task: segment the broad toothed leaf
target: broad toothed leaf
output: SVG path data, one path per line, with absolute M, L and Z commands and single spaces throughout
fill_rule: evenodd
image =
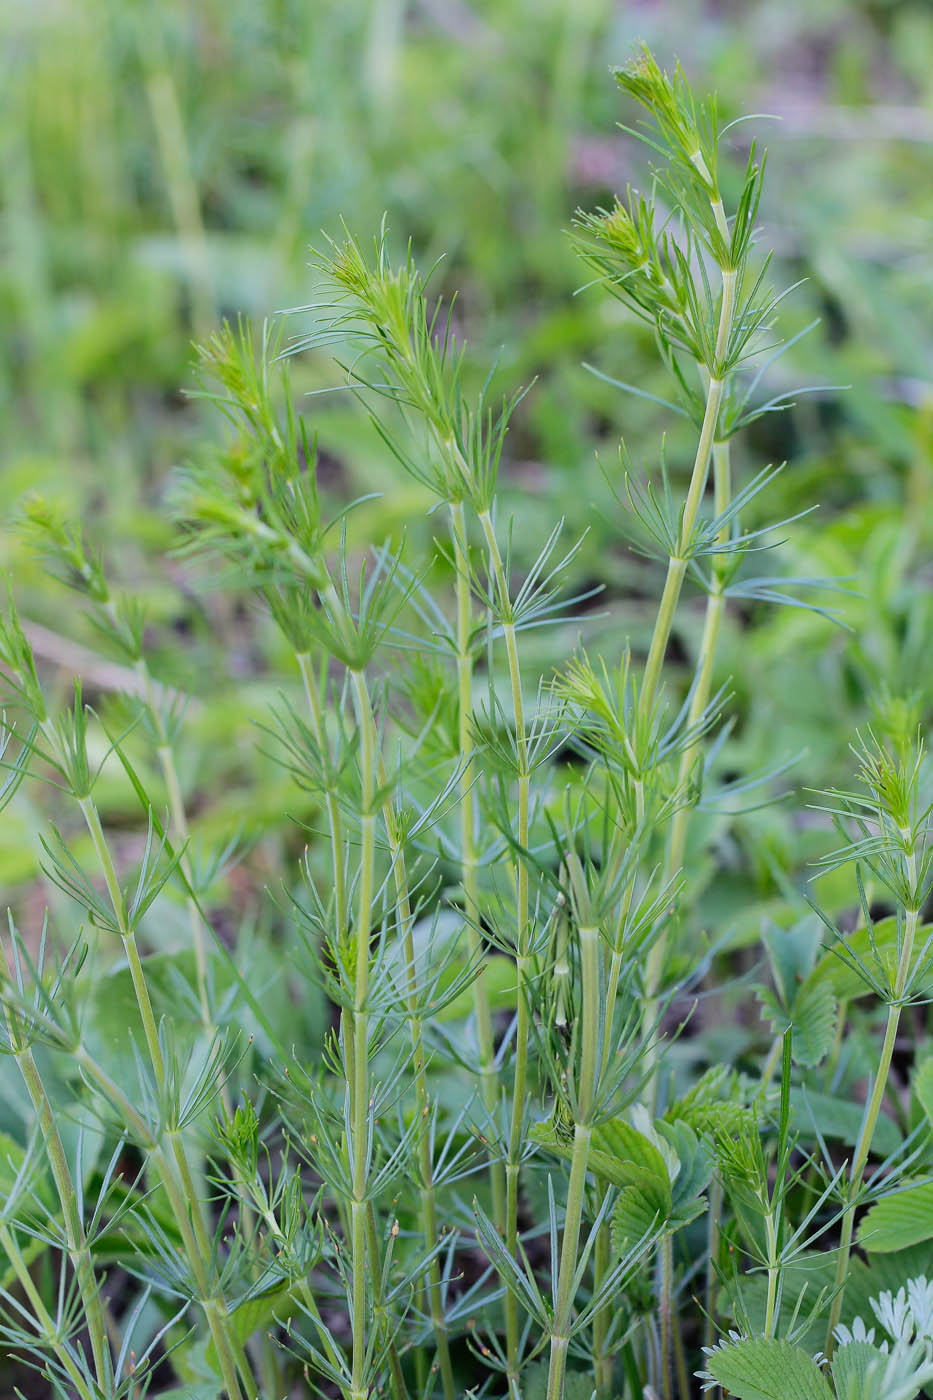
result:
M 707 1361 L 708 1373 L 736 1400 L 832 1400 L 832 1389 L 814 1361 L 801 1349 L 785 1341 L 771 1338 L 751 1338 L 725 1344 L 710 1354 Z

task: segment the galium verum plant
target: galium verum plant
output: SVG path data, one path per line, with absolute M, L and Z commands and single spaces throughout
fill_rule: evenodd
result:
M 370 250 L 349 236 L 316 258 L 323 293 L 305 331 L 225 325 L 200 349 L 201 392 L 226 418 L 227 438 L 179 476 L 174 495 L 183 552 L 217 588 L 256 603 L 291 662 L 259 740 L 294 782 L 308 839 L 271 894 L 269 948 L 240 933 L 232 952 L 213 924 L 211 904 L 239 853 L 235 840 L 199 841 L 187 768 L 191 723 L 178 694 L 155 679 L 145 608 L 120 592 L 79 530 L 46 500 L 26 503 L 23 524 L 127 670 L 127 695 L 92 709 L 79 679 L 67 706 L 41 673 L 11 597 L 0 628 L 5 704 L 2 802 L 19 801 L 24 779 L 53 791 L 57 822 L 42 835 L 43 868 L 70 936 L 31 947 L 11 919 L 2 991 L 4 1048 L 30 1103 L 26 1134 L 4 1142 L 0 1296 L 4 1342 L 58 1395 L 96 1400 L 153 1393 L 248 1400 L 312 1391 L 356 1400 L 473 1394 L 642 1400 L 695 1394 L 693 1375 L 738 1397 L 915 1396 L 930 1379 L 928 1286 L 910 1258 L 900 1294 L 877 1262 L 928 1240 L 933 1058 L 910 1065 L 917 1109 L 886 1114 L 900 1026 L 929 997 L 931 938 L 921 919 L 930 886 L 928 779 L 909 710 L 888 703 L 857 755 L 860 787 L 827 800 L 845 841 L 823 863 L 831 873 L 850 867 L 856 930 L 843 926 L 844 907 L 810 909 L 786 871 L 781 914 L 762 930 L 762 1052 L 723 1066 L 698 1035 L 694 1057 L 671 1051 L 704 980 L 729 1005 L 729 929 L 702 930 L 698 916 L 713 812 L 728 822 L 741 792 L 781 770 L 722 780 L 728 689 L 717 686 L 717 649 L 730 601 L 808 606 L 816 580 L 759 575 L 750 561 L 776 541 L 762 508 L 777 468 L 740 480 L 732 439 L 759 416 L 789 407 L 790 396 L 760 397 L 759 384 L 781 348 L 769 260 L 756 246 L 764 160 L 753 144 L 742 172 L 732 169 L 715 103 L 697 103 L 680 68 L 668 76 L 645 49 L 615 75 L 658 162 L 649 188 L 575 219 L 571 238 L 594 283 L 651 328 L 671 388 L 665 408 L 692 439 L 683 491 L 662 450 L 658 473 L 640 473 L 625 450 L 611 480 L 624 529 L 659 589 L 647 647 L 581 648 L 538 677 L 526 663 L 528 632 L 574 616 L 574 545 L 557 524 L 530 557 L 506 518 L 497 478 L 521 392 L 474 391 L 451 313 L 410 255 L 393 263 L 384 228 Z M 410 560 L 405 542 L 361 548 L 353 505 L 332 506 L 318 478 L 317 443 L 292 385 L 294 359 L 331 348 L 388 453 L 426 494 L 438 534 L 432 557 Z M 138 863 L 131 870 L 96 798 L 105 767 L 140 808 Z M 867 1073 L 845 1037 L 870 1045 L 879 1004 L 887 1017 L 862 1108 L 851 1105 Z M 119 978 L 129 999 L 118 1043 L 102 1032 L 102 1004 Z M 685 683 L 666 663 L 675 631 L 687 639 L 693 667 Z M 177 906 L 191 957 L 161 951 Z M 687 587 L 706 597 L 698 637 L 680 605 Z M 869 1299 L 892 1344 L 876 1347 L 864 1324 Z

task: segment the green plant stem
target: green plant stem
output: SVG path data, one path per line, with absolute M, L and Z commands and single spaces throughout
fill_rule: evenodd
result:
M 325 804 L 327 812 L 331 841 L 334 894 L 335 926 L 339 938 L 345 937 L 347 926 L 347 908 L 345 866 L 345 843 L 343 821 L 335 783 L 330 782 L 325 793 Z M 296 652 L 295 657 L 302 680 L 314 739 L 322 756 L 328 753 L 325 717 L 320 695 L 313 672 L 311 658 L 307 652 Z
M 350 1113 L 352 1138 L 351 1147 L 352 1194 L 350 1202 L 351 1222 L 352 1278 L 351 1322 L 352 1330 L 352 1369 L 351 1400 L 366 1400 L 369 1389 L 367 1378 L 367 1184 L 369 1157 L 369 1041 L 368 1008 L 371 928 L 375 887 L 375 804 L 376 758 L 372 727 L 367 721 L 368 693 L 363 675 L 356 670 L 350 672 L 360 741 L 361 803 L 361 848 L 355 931 L 355 960 L 351 1035 L 353 1046 Z M 368 1259 L 373 1279 L 379 1270 L 378 1257 Z
M 242 1375 L 248 1400 L 257 1387 L 243 1349 L 232 1332 L 226 1303 L 208 1269 L 213 1253 L 199 1204 L 183 1139 L 178 1131 L 166 1132 L 171 1149 L 171 1158 L 162 1146 L 158 1154 L 163 1164 L 162 1178 L 168 1192 L 182 1236 L 191 1269 L 201 1294 L 202 1303 L 221 1367 L 225 1387 L 232 1400 L 241 1393 L 237 1375 Z
M 709 1204 L 707 1234 L 707 1259 L 704 1295 L 704 1318 L 703 1346 L 713 1346 L 716 1338 L 716 1325 L 715 1318 L 718 1294 L 718 1275 L 716 1267 L 719 1258 L 721 1226 L 720 1219 L 723 1206 L 723 1187 L 720 1178 L 714 1173 L 709 1191 Z
M 418 1009 L 418 974 L 413 928 L 414 923 L 404 847 L 393 802 L 388 795 L 383 802 L 382 813 L 395 885 L 398 916 L 406 969 L 406 996 L 418 1114 L 423 1128 L 418 1140 L 422 1231 L 427 1252 L 436 1254 L 428 1268 L 428 1288 L 430 1311 L 439 1367 L 446 1400 L 455 1400 L 456 1390 L 443 1305 L 440 1268 L 435 1249 L 437 1242 L 437 1214 L 430 1140 L 428 1134 L 430 1103 L 426 1072 L 423 1022 Z M 363 723 L 369 728 L 372 751 L 377 752 L 377 734 L 371 695 L 364 675 L 360 672 L 359 705 Z M 388 776 L 381 755 L 377 755 L 377 780 L 381 790 L 388 792 Z M 391 1354 L 400 1378 L 401 1370 L 393 1343 Z
M 582 992 L 580 1012 L 581 1043 L 580 1062 L 576 1096 L 574 1134 L 570 1178 L 561 1247 L 551 1337 L 547 1400 L 562 1400 L 574 1300 L 573 1283 L 577 1268 L 579 1241 L 592 1130 L 591 1117 L 595 1102 L 600 1041 L 600 936 L 598 928 L 583 926 L 579 928 Z
M 840 1319 L 851 1250 L 857 1201 L 875 1129 L 885 1095 L 903 1005 L 902 999 L 910 970 L 919 917 L 919 909 L 905 910 L 904 937 L 895 975 L 894 996 L 889 1005 L 884 1037 L 870 1096 L 867 1102 L 849 1173 L 847 1205 L 842 1219 L 835 1280 L 836 1294 L 833 1300 L 824 1349 L 831 1356 L 834 1344 L 834 1331 Z M 916 885 L 916 856 L 913 852 L 907 859 L 908 875 L 912 887 Z
M 515 728 L 518 769 L 518 820 L 517 839 L 520 852 L 516 860 L 516 945 L 517 997 L 511 1116 L 506 1163 L 506 1247 L 517 1258 L 518 1236 L 518 1197 L 523 1138 L 530 1030 L 527 976 L 529 921 L 529 880 L 525 856 L 530 842 L 530 772 L 521 675 L 516 634 L 508 583 L 491 516 L 487 509 L 479 517 L 486 541 L 490 573 L 498 595 L 508 662 Z M 507 1350 L 510 1377 L 517 1374 L 519 1337 L 517 1303 L 510 1289 L 506 1294 L 507 1324 Z
M 705 410 L 680 526 L 678 554 L 670 556 L 668 571 L 646 662 L 639 701 L 643 713 L 649 713 L 656 699 L 661 670 L 689 557 L 689 548 L 706 483 L 725 385 L 723 364 L 735 311 L 736 272 L 724 268 L 722 275 L 722 293 L 715 354 L 716 372 L 710 375 L 707 385 Z
M 456 577 L 456 645 L 458 693 L 458 717 L 461 770 L 459 785 L 459 805 L 464 913 L 471 960 L 481 964 L 481 971 L 471 984 L 479 1054 L 479 1067 L 484 1106 L 491 1123 L 496 1124 L 499 1104 L 499 1081 L 496 1067 L 491 1008 L 480 931 L 479 885 L 476 843 L 477 823 L 476 765 L 472 731 L 473 709 L 472 689 L 473 677 L 471 577 L 465 513 L 462 502 L 456 501 L 449 508 Z M 501 1234 L 505 1236 L 507 1219 L 505 1173 L 500 1161 L 489 1162 L 494 1221 Z
M 610 1060 L 614 1017 L 621 975 L 624 964 L 624 939 L 626 924 L 635 892 L 637 872 L 633 872 L 631 879 L 627 883 L 622 901 L 616 928 L 615 943 L 610 957 L 603 1031 L 602 1063 L 607 1064 Z
M 611 1309 L 607 1306 L 600 1309 L 593 1317 L 593 1342 L 594 1376 L 597 1400 L 608 1400 L 612 1395 L 613 1371 L 613 1358 L 607 1347 Z M 610 1224 L 604 1221 L 598 1231 L 594 1247 L 593 1281 L 594 1293 L 598 1290 L 609 1271 L 611 1258 Z
M 776 1309 L 778 1286 L 780 1275 L 780 1269 L 777 1259 L 777 1236 L 773 1210 L 767 1207 L 764 1211 L 764 1219 L 768 1257 L 767 1268 L 767 1292 L 763 1335 L 768 1339 L 774 1335 L 777 1318 Z
M 709 702 L 715 658 L 725 605 L 725 582 L 722 570 L 716 566 L 715 560 L 711 588 L 707 599 L 697 672 L 687 720 L 688 729 L 698 724 Z M 730 447 L 728 441 L 713 444 L 715 511 L 720 516 L 728 507 L 731 497 Z M 669 874 L 679 869 L 683 863 L 688 825 L 692 808 L 685 803 L 679 807 L 673 818 L 668 852 L 667 869 Z M 678 786 L 683 790 L 688 782 L 699 740 L 694 741 L 682 751 Z M 728 535 L 728 526 L 723 526 L 718 538 L 723 544 Z
M 190 840 L 190 832 L 181 785 L 173 748 L 154 689 L 152 677 L 145 659 L 141 657 L 135 665 L 143 689 L 146 705 L 157 734 L 157 754 L 167 791 L 173 835 L 181 850 L 179 863 L 189 889 L 193 887 L 193 872 L 186 848 Z M 208 1034 L 215 1034 L 217 1030 L 209 1007 L 207 962 L 203 923 L 195 900 L 188 893 L 186 902 L 195 959 L 198 996 L 202 1023 Z
M 179 1134 L 172 1132 L 165 1133 L 172 1141 L 171 1156 L 152 1133 L 149 1125 L 127 1095 L 82 1044 L 73 1048 L 74 1059 L 115 1108 L 126 1127 L 149 1157 L 166 1192 L 172 1212 L 182 1238 L 185 1256 L 200 1294 L 199 1300 L 220 1361 L 225 1388 L 230 1400 L 244 1400 L 237 1374 L 238 1365 L 244 1373 L 248 1400 L 257 1392 L 241 1349 L 231 1334 L 228 1309 L 221 1294 L 212 1289 L 206 1263 L 213 1255 L 194 1193 L 190 1171 L 186 1171 L 183 1178 L 179 1176 L 179 1164 L 185 1164 L 184 1144 Z
M 672 1236 L 668 1233 L 659 1246 L 660 1268 L 659 1328 L 660 1336 L 660 1381 L 663 1400 L 673 1400 L 672 1361 L 672 1313 L 673 1309 L 672 1288 L 673 1265 Z
M 406 1400 L 407 1391 L 397 1347 L 393 1338 L 389 1315 L 385 1303 L 382 1263 L 383 1254 L 379 1244 L 374 1207 L 370 1198 L 366 1204 L 366 1231 L 370 1258 L 379 1262 L 379 1269 L 374 1268 L 372 1281 L 374 1318 L 381 1320 L 383 1330 L 388 1342 L 387 1352 L 388 1356 L 391 1389 L 394 1400 Z
M 708 380 L 705 410 L 688 491 L 681 519 L 678 553 L 669 558 L 668 570 L 648 653 L 639 699 L 639 708 L 643 719 L 650 714 L 656 702 L 661 671 L 688 562 L 690 544 L 707 479 L 725 389 L 724 363 L 735 312 L 736 274 L 733 269 L 722 270 L 722 292 L 715 355 L 716 372 Z M 667 948 L 667 931 L 665 927 L 649 950 L 645 973 L 646 994 L 643 1021 L 645 1027 L 653 1026 L 658 1014 L 658 990 L 663 974 Z M 657 1055 L 649 1046 L 649 1065 L 653 1065 Z M 716 218 L 726 225 L 720 202 Z M 657 1089 L 656 1076 L 653 1076 L 655 1094 Z
M 79 798 L 79 804 L 91 837 L 99 861 L 126 955 L 150 1060 L 158 1089 L 162 1090 L 165 1079 L 165 1065 L 155 1017 L 133 930 L 128 923 L 125 902 L 110 849 L 103 832 L 98 811 L 91 797 Z
M 97 1396 L 77 1365 L 68 1347 L 60 1335 L 55 1321 L 50 1315 L 36 1286 L 12 1229 L 7 1224 L 0 1224 L 0 1246 L 5 1254 L 30 1305 L 39 1330 L 39 1340 L 46 1344 L 68 1375 L 81 1400 L 97 1400 Z
M 347 902 L 344 857 L 344 827 L 335 782 L 329 782 L 325 794 L 333 862 L 335 924 L 338 938 L 343 938 L 347 925 Z M 314 739 L 322 756 L 327 753 L 325 716 L 308 653 L 297 652 L 296 659 L 303 683 Z M 357 709 L 368 732 L 368 747 L 375 759 L 377 751 L 377 739 L 371 698 L 365 676 L 356 672 L 355 688 Z M 397 887 L 407 913 L 406 930 L 406 960 L 410 969 L 413 958 L 410 924 L 410 900 L 408 896 L 403 854 L 397 841 L 392 849 Z M 394 1394 L 404 1394 L 404 1383 L 396 1347 L 393 1341 L 389 1350 Z M 379 1252 L 372 1206 L 368 1201 L 366 1232 L 372 1260 L 376 1260 Z M 327 1337 L 316 1302 L 306 1280 L 302 1280 L 303 1296 L 313 1319 L 318 1323 L 322 1336 Z M 344 1040 L 348 1051 L 348 1068 L 350 1081 L 356 1083 L 356 1048 L 353 1033 Z M 384 807 L 387 832 L 391 844 L 394 831 L 394 813 L 388 800 Z M 374 1300 L 379 1303 L 380 1277 L 373 1262 Z M 331 606 L 339 606 L 339 596 L 334 592 L 328 595 Z M 377 773 L 381 785 L 385 776 L 377 759 Z M 424 1080 L 422 1048 L 420 1082 Z M 262 1213 L 267 1222 L 271 1213 L 266 1210 Z
M 241 1350 L 234 1341 L 225 1302 L 221 1295 L 214 1296 L 208 1278 L 206 1262 L 213 1256 L 203 1217 L 203 1206 L 194 1187 L 184 1143 L 179 1135 L 172 1133 L 175 1168 L 181 1173 L 184 1189 L 178 1187 L 171 1163 L 161 1147 L 156 1152 L 168 1169 L 162 1175 L 185 1246 L 188 1263 L 202 1293 L 205 1317 L 213 1338 L 230 1400 L 240 1400 L 241 1393 L 234 1359 Z M 96 805 L 90 797 L 83 797 L 79 803 L 99 861 L 127 959 L 150 1060 L 158 1091 L 165 1086 L 165 1065 L 156 1021 L 134 933 L 127 920 L 125 902 L 109 845 L 104 835 Z M 240 1368 L 244 1373 L 248 1390 L 255 1391 L 255 1381 L 250 1377 L 248 1364 L 241 1355 Z
M 79 1210 L 77 1194 L 66 1154 L 55 1120 L 54 1113 L 19 1016 L 8 1007 L 6 1013 L 11 1045 L 39 1124 L 61 1207 L 67 1251 L 77 1280 L 99 1387 L 105 1392 L 112 1378 L 112 1365 L 103 1306 L 90 1249 Z

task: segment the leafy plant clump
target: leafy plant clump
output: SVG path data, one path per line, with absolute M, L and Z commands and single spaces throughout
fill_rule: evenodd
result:
M 411 256 L 393 264 L 383 232 L 371 251 L 350 237 L 316 260 L 327 291 L 304 334 L 226 326 L 201 349 L 202 391 L 227 419 L 227 437 L 178 477 L 173 496 L 183 551 L 224 599 L 252 602 L 275 629 L 282 695 L 257 715 L 261 745 L 287 774 L 304 844 L 268 871 L 270 919 L 259 928 L 218 929 L 213 911 L 240 858 L 235 841 L 195 839 L 198 774 L 184 764 L 190 713 L 153 673 L 145 613 L 52 503 L 31 499 L 23 521 L 55 571 L 86 598 L 92 621 L 130 678 L 122 704 L 90 707 L 79 680 L 63 706 L 39 668 L 11 597 L 0 627 L 5 702 L 3 800 L 37 813 L 43 784 L 55 798 L 40 837 L 57 930 L 30 942 L 11 919 L 2 991 L 6 1086 L 27 1127 L 0 1152 L 3 1344 L 62 1398 L 369 1396 L 684 1398 L 710 1386 L 742 1400 L 909 1400 L 933 1379 L 931 1294 L 924 1263 L 933 1228 L 933 1069 L 922 1022 L 933 974 L 933 933 L 922 918 L 931 887 L 930 800 L 915 698 L 881 697 L 875 733 L 852 737 L 855 777 L 813 803 L 828 832 L 821 899 L 785 868 L 752 965 L 730 925 L 705 927 L 697 912 L 734 821 L 777 788 L 786 755 L 760 754 L 760 772 L 731 772 L 728 685 L 717 685 L 717 642 L 728 610 L 819 605 L 819 580 L 764 574 L 759 562 L 791 525 L 766 516 L 774 466 L 739 481 L 731 442 L 750 423 L 787 405 L 759 388 L 780 347 L 780 303 L 757 232 L 765 160 L 754 144 L 736 175 L 717 113 L 643 51 L 615 74 L 657 162 L 649 188 L 574 220 L 573 241 L 594 282 L 650 328 L 671 389 L 662 406 L 693 440 L 683 489 L 679 462 L 642 473 L 625 452 L 607 475 L 654 601 L 647 644 L 603 654 L 583 644 L 536 675 L 527 662 L 538 628 L 589 620 L 568 584 L 575 548 L 557 523 L 526 568 L 496 482 L 521 394 L 468 385 L 450 306 L 435 298 Z M 360 542 L 366 503 L 332 508 L 293 373 L 332 345 L 349 387 L 368 407 L 385 448 L 429 501 L 436 541 L 422 558 L 405 542 Z M 116 783 L 143 823 L 129 852 L 101 818 L 100 784 Z M 671 660 L 671 639 L 692 594 L 696 665 L 684 687 Z M 714 1032 L 730 1018 L 759 1025 L 727 1060 Z

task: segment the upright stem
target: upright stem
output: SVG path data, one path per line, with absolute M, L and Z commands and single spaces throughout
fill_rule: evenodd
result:
M 667 576 L 649 649 L 639 700 L 642 715 L 647 716 L 655 703 L 661 671 L 689 557 L 689 547 L 707 478 L 724 392 L 724 362 L 735 312 L 737 274 L 734 269 L 724 268 L 722 272 L 722 293 L 715 354 L 716 373 L 709 378 L 705 410 L 692 473 L 681 521 L 678 554 L 670 556 Z M 650 1028 L 657 1016 L 658 1005 L 657 992 L 663 975 L 667 946 L 667 930 L 663 929 L 648 953 L 645 978 L 646 991 L 643 1024 Z M 721 219 L 727 236 L 721 202 L 718 202 L 717 222 Z M 713 650 L 709 650 L 710 666 Z
M 345 868 L 345 844 L 342 813 L 335 785 L 329 781 L 324 795 L 330 832 L 334 889 L 335 927 L 339 938 L 344 938 L 347 928 L 347 910 Z M 295 657 L 302 679 L 313 736 L 323 758 L 328 752 L 324 709 L 312 667 L 310 654 L 296 651 Z
M 6 1017 L 14 1054 L 36 1114 L 62 1210 L 67 1251 L 78 1283 L 84 1317 L 87 1324 L 96 1374 L 101 1391 L 105 1394 L 112 1378 L 112 1365 L 103 1306 L 93 1264 L 92 1256 L 78 1207 L 78 1198 L 68 1161 L 49 1100 L 19 1016 L 7 1008 Z
M 79 1368 L 69 1348 L 60 1335 L 58 1326 L 47 1310 L 41 1294 L 37 1288 L 14 1233 L 8 1225 L 0 1223 L 0 1246 L 5 1254 L 28 1301 L 40 1332 L 40 1340 L 44 1341 L 68 1375 L 80 1400 L 97 1400 L 94 1391 Z
M 506 1164 L 506 1247 L 517 1258 L 518 1234 L 518 1199 L 530 1033 L 527 978 L 529 922 L 529 884 L 527 864 L 523 853 L 516 860 L 516 931 L 517 1001 L 511 1115 Z M 518 765 L 518 845 L 522 853 L 528 851 L 530 836 L 530 772 L 520 665 L 509 587 L 491 516 L 487 510 L 479 516 L 486 541 L 490 573 L 498 595 L 507 655 L 513 707 Z M 506 1294 L 507 1350 L 510 1378 L 517 1376 L 519 1335 L 517 1301 L 510 1289 Z
M 551 1337 L 547 1400 L 562 1400 L 574 1299 L 573 1282 L 576 1270 L 592 1129 L 592 1118 L 598 1074 L 600 1039 L 600 971 L 599 930 L 594 927 L 579 927 L 582 992 L 580 1012 L 581 1051 L 576 1095 L 574 1137 L 567 1202 L 561 1246 Z
M 456 576 L 456 627 L 459 741 L 462 768 L 459 785 L 459 801 L 464 909 L 471 961 L 480 961 L 483 951 L 479 928 L 480 919 L 477 850 L 478 803 L 475 787 L 477 774 L 471 725 L 473 717 L 472 682 L 473 677 L 471 580 L 464 505 L 457 500 L 449 505 Z M 484 1106 L 491 1122 L 498 1116 L 499 1088 L 488 984 L 484 964 L 473 982 L 472 989 Z M 507 1219 L 505 1177 L 501 1161 L 490 1162 L 490 1172 L 494 1221 L 500 1232 L 505 1236 Z
M 186 848 L 190 839 L 190 832 L 182 790 L 173 748 L 153 686 L 151 674 L 143 657 L 135 664 L 143 689 L 146 705 L 156 730 L 158 741 L 157 753 L 167 791 L 173 836 L 182 850 L 179 863 L 188 885 L 193 887 L 193 873 L 189 856 Z M 209 1004 L 206 951 L 203 924 L 196 902 L 190 894 L 185 897 L 195 959 L 198 996 L 203 1026 L 210 1035 L 216 1031 Z
M 848 1202 L 842 1220 L 835 1281 L 836 1292 L 832 1305 L 824 1350 L 830 1355 L 834 1345 L 834 1332 L 840 1318 L 851 1250 L 857 1201 L 877 1122 L 886 1092 L 888 1077 L 902 1011 L 902 999 L 910 970 L 919 917 L 919 909 L 905 910 L 904 937 L 896 971 L 892 1000 L 889 1004 L 884 1038 L 871 1093 L 866 1105 L 849 1173 Z M 906 861 L 908 876 L 911 887 L 916 886 L 916 854 L 912 851 Z
M 360 743 L 361 799 L 361 849 L 355 932 L 355 961 L 352 1022 L 353 1062 L 350 1114 L 352 1129 L 351 1155 L 352 1195 L 350 1200 L 352 1261 L 352 1371 L 351 1400 L 366 1400 L 369 1388 L 367 1380 L 367 1184 L 369 1160 L 369 1056 L 368 989 L 370 961 L 370 942 L 375 882 L 375 800 L 376 758 L 372 723 L 368 722 L 368 694 L 362 672 L 351 671 Z M 378 1257 L 368 1259 L 373 1278 L 380 1267 Z
M 166 1193 L 183 1242 L 184 1254 L 199 1293 L 199 1298 L 218 1357 L 229 1400 L 244 1400 L 236 1371 L 243 1374 L 249 1400 L 257 1393 L 255 1380 L 251 1376 L 241 1348 L 231 1333 L 225 1300 L 208 1273 L 206 1261 L 212 1258 L 211 1248 L 194 1194 L 190 1171 L 179 1172 L 186 1165 L 183 1141 L 177 1133 L 166 1132 L 172 1151 L 168 1151 L 154 1136 L 149 1125 L 124 1091 L 80 1044 L 75 1051 L 75 1058 L 121 1116 L 127 1127 L 151 1160 Z
M 158 1154 L 165 1166 L 162 1176 L 184 1243 L 187 1260 L 201 1292 L 205 1317 L 216 1347 L 229 1400 L 242 1400 L 237 1370 L 242 1372 L 248 1389 L 255 1392 L 255 1383 L 230 1327 L 229 1315 L 222 1294 L 209 1278 L 208 1265 L 213 1253 L 203 1217 L 201 1203 L 195 1190 L 182 1137 L 173 1133 L 172 1159 L 160 1148 Z M 134 932 L 128 921 L 125 902 L 109 846 L 104 835 L 95 802 L 88 796 L 78 800 L 99 861 L 127 959 L 150 1061 L 157 1088 L 161 1091 L 165 1086 L 166 1070 L 157 1025 Z M 175 1172 L 180 1173 L 182 1186 L 175 1179 Z
M 656 700 L 661 671 L 688 562 L 688 550 L 705 486 L 724 388 L 724 380 L 713 377 L 709 381 L 703 421 L 682 518 L 677 554 L 670 556 L 667 575 L 649 648 L 639 699 L 642 714 L 649 713 Z M 732 308 L 727 303 L 724 294 L 722 311 L 731 318 Z
M 714 564 L 711 590 L 708 594 L 696 677 L 687 720 L 688 728 L 698 723 L 709 702 L 715 658 L 725 603 L 725 578 L 717 559 Z M 728 507 L 731 497 L 731 474 L 729 441 L 714 443 L 713 456 L 715 502 L 716 515 L 721 515 Z M 676 812 L 672 823 L 667 864 L 669 873 L 676 872 L 683 863 L 691 807 L 683 803 Z M 680 762 L 679 785 L 682 789 L 688 781 L 698 740 L 683 749 Z M 728 526 L 722 526 L 718 541 L 724 544 L 728 534 Z
M 660 1334 L 660 1376 L 663 1400 L 673 1400 L 672 1373 L 672 1318 L 673 1302 L 672 1291 L 673 1269 L 673 1243 L 671 1234 L 667 1234 L 659 1246 L 660 1260 L 660 1293 L 659 1312 Z
M 716 1324 L 715 1319 L 718 1295 L 718 1274 L 717 1269 L 720 1251 L 720 1218 L 723 1206 L 723 1189 L 721 1179 L 714 1174 L 710 1185 L 707 1236 L 707 1261 L 704 1294 L 704 1309 L 705 1317 L 703 1339 L 703 1344 L 710 1347 L 714 1345 L 716 1333 Z
M 608 1305 L 599 1310 L 593 1317 L 593 1344 L 594 1372 L 597 1400 L 609 1400 L 612 1394 L 613 1372 L 613 1358 L 607 1346 L 611 1309 Z M 593 1276 L 594 1292 L 599 1288 L 609 1271 L 611 1263 L 611 1244 L 609 1223 L 604 1221 L 598 1231 L 594 1249 Z
M 401 837 L 396 811 L 391 796 L 387 796 L 381 808 L 395 883 L 398 917 L 406 969 L 406 997 L 418 1115 L 423 1128 L 418 1141 L 422 1227 L 426 1251 L 434 1255 L 428 1269 L 428 1295 L 438 1361 L 446 1400 L 455 1400 L 455 1383 L 442 1297 L 440 1266 L 436 1253 L 438 1231 L 431 1145 L 428 1129 L 430 1101 L 426 1071 L 423 1021 L 418 1006 L 418 972 L 413 929 L 414 922 L 404 846 Z M 376 730 L 372 704 L 365 678 L 361 675 L 361 706 L 375 752 Z M 388 775 L 380 754 L 377 758 L 377 777 L 380 789 L 388 789 Z

